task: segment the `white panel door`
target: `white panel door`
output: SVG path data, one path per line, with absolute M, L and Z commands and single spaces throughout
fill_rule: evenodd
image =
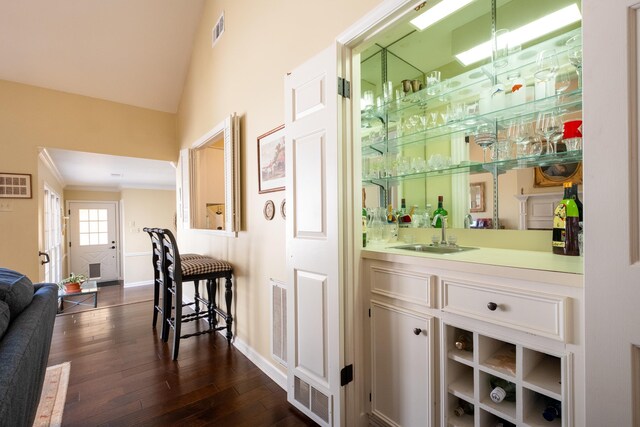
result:
M 342 357 L 341 320 L 341 282 L 340 267 L 341 251 L 339 235 L 339 204 L 340 162 L 338 146 L 337 117 L 338 112 L 337 77 L 338 49 L 333 46 L 296 69 L 285 79 L 285 103 L 287 215 L 287 258 L 288 284 L 287 290 L 288 312 L 288 400 L 322 426 L 336 426 L 341 424 L 340 375 Z
M 118 247 L 117 240 L 117 209 L 118 203 L 113 201 L 105 202 L 69 202 L 69 242 L 70 272 L 97 279 L 101 282 L 119 279 Z
M 640 426 L 640 200 L 638 124 L 640 120 L 639 114 L 640 24 L 640 0 L 583 0 L 583 54 L 584 132 L 585 244 L 585 308 L 586 418 L 588 426 Z

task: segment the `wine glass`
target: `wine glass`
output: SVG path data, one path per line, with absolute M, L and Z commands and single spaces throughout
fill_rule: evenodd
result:
M 576 69 L 578 76 L 578 88 L 582 88 L 582 42 L 581 35 L 579 34 L 570 38 L 566 41 L 565 45 L 568 49 L 568 53 L 569 61 Z
M 547 154 L 556 152 L 557 148 L 557 139 L 553 139 L 554 147 L 551 146 L 552 138 L 553 137 L 562 131 L 562 124 L 560 119 L 557 115 L 555 111 L 545 111 L 538 113 L 536 124 L 536 132 L 545 137 L 545 148 Z
M 529 154 L 530 139 L 532 134 L 532 124 L 523 118 L 519 118 L 511 122 L 507 131 L 507 137 L 516 147 L 516 158 L 525 157 Z
M 537 57 L 536 62 L 536 69 L 534 73 L 534 76 L 536 80 L 536 99 L 540 99 L 555 95 L 555 79 L 557 71 L 559 67 L 556 51 L 552 49 L 548 49 L 540 52 Z M 539 87 L 544 89 L 539 92 Z
M 475 143 L 480 146 L 483 150 L 483 162 L 486 162 L 486 152 L 489 147 L 496 143 L 496 135 L 495 128 L 492 124 L 484 122 L 479 125 L 476 129 L 475 133 L 474 138 Z

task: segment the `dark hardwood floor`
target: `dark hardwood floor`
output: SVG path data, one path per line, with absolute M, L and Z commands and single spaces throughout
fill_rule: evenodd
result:
M 151 328 L 152 305 L 151 301 L 133 302 L 122 299 L 119 305 L 57 316 L 49 360 L 49 366 L 71 360 L 71 372 L 63 419 L 64 426 L 249 426 L 310 426 L 317 425 L 288 403 L 284 391 L 219 334 L 209 334 L 182 340 L 178 362 L 171 361 L 171 345 L 160 342 L 159 333 Z M 196 327 L 191 322 L 182 328 L 192 328 Z

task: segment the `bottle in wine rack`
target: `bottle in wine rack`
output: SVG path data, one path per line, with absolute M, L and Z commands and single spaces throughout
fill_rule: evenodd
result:
M 545 400 L 545 407 L 542 414 L 543 418 L 548 421 L 552 421 L 557 418 L 561 418 L 561 403 L 554 399 L 546 397 Z
M 461 417 L 465 415 L 465 414 L 472 415 L 473 415 L 474 411 L 474 405 L 468 402 L 463 399 L 459 399 L 458 405 L 454 410 L 454 414 L 459 417 Z
M 459 331 L 456 337 L 455 346 L 459 350 L 469 351 L 469 352 L 473 351 L 473 336 L 471 332 L 465 331 Z
M 491 400 L 496 403 L 500 403 L 504 400 L 512 402 L 516 400 L 516 387 L 514 383 L 508 381 L 498 377 L 494 376 L 490 376 L 489 380 L 491 388 L 490 395 Z

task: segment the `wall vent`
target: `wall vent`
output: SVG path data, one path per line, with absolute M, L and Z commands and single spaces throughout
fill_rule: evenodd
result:
M 214 47 L 224 32 L 225 26 L 224 15 L 224 11 L 212 29 L 212 47 Z
M 328 425 L 330 424 L 330 418 L 329 397 L 298 377 L 294 375 L 294 399 L 312 412 Z
M 280 363 L 286 367 L 287 362 L 287 320 L 286 291 L 286 284 L 270 278 L 270 282 L 272 297 L 272 356 Z

